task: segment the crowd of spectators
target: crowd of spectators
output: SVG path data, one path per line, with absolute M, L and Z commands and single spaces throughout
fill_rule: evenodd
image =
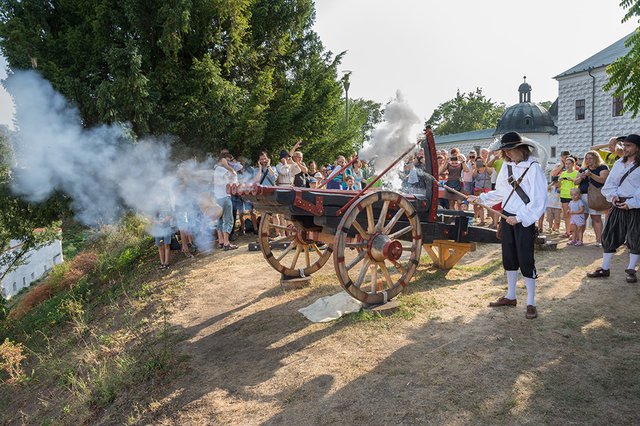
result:
M 622 155 L 622 141 L 625 137 L 614 137 L 606 144 L 593 146 L 581 159 L 567 151 L 562 151 L 559 161 L 551 169 L 548 175 L 548 187 L 547 208 L 545 213 L 538 222 L 538 228 L 541 233 L 559 234 L 559 237 L 569 239 L 568 244 L 582 247 L 584 230 L 590 222 L 596 238 L 595 246 L 601 247 L 601 239 L 604 221 L 610 207 L 600 192 L 612 166 Z M 444 150 L 438 151 L 437 159 L 439 178 L 441 184 L 467 195 L 477 195 L 495 188 L 495 181 L 503 163 L 500 152 L 493 152 L 483 149 L 478 153 L 471 151 L 465 156 L 456 147 L 448 152 Z M 441 187 L 439 195 L 439 205 L 443 208 L 453 210 L 468 210 L 469 207 L 461 195 Z M 474 224 L 481 226 L 485 225 L 484 209 L 474 206 Z M 491 221 L 490 227 L 495 228 L 497 223 L 497 215 L 489 213 Z M 501 206 L 493 206 L 498 211 Z M 561 232 L 561 224 L 565 226 Z
M 279 153 L 277 164 L 273 167 L 269 153 L 261 152 L 254 167 L 249 160 L 237 160 L 226 148 L 220 152 L 213 173 L 213 195 L 221 210 L 220 218 L 215 226 L 216 247 L 225 250 L 233 250 L 239 248 L 233 243 L 238 234 L 257 233 L 259 224 L 258 215 L 251 203 L 237 196 L 227 194 L 227 184 L 236 182 L 255 183 L 265 186 L 324 188 L 331 190 L 360 191 L 373 177 L 369 165 L 360 160 L 339 155 L 332 164 L 319 165 L 313 160 L 306 163 L 300 140 L 289 151 L 283 150 Z M 620 143 L 621 138 L 612 138 L 609 143 L 592 147 L 581 160 L 567 151 L 562 151 L 559 162 L 549 172 L 547 206 L 546 212 L 538 222 L 538 231 L 555 234 L 568 239 L 571 246 L 582 246 L 585 227 L 590 222 L 596 237 L 596 245 L 601 247 L 601 238 L 606 208 L 599 208 L 595 200 L 607 177 L 611 166 L 622 155 Z M 496 178 L 503 164 L 500 151 L 490 152 L 486 149 L 472 150 L 465 155 L 457 147 L 449 150 L 437 150 L 437 177 L 441 185 L 438 195 L 438 204 L 442 209 L 468 211 L 472 209 L 462 195 L 479 195 L 495 188 Z M 188 258 L 194 252 L 195 242 L 189 225 L 191 208 L 177 208 L 173 215 L 165 211 L 159 212 L 152 220 L 162 268 L 168 268 L 170 253 L 168 247 L 173 227 L 179 230 L 181 250 Z M 421 151 L 406 158 L 398 176 L 401 182 L 399 190 L 406 193 L 421 193 L 430 181 L 421 177 L 425 172 L 425 153 Z M 497 228 L 498 214 L 473 205 L 474 225 Z M 276 215 L 272 219 L 281 226 L 286 224 L 284 217 Z M 183 176 L 178 176 L 179 185 L 187 186 Z M 282 236 L 284 231 L 278 227 L 277 232 Z M 177 205 L 185 204 L 177 199 Z M 493 206 L 497 212 L 501 206 Z

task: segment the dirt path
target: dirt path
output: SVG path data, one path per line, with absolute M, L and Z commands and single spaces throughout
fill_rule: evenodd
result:
M 640 293 L 638 285 L 626 284 L 623 273 L 628 257 L 626 251 L 614 258 L 612 278 L 600 281 L 586 279 L 584 273 L 598 264 L 602 251 L 592 246 L 578 248 L 561 246 L 557 252 L 538 252 L 537 261 L 540 275 L 537 300 L 541 317 L 532 321 L 524 319 L 525 289 L 521 278 L 518 287 L 518 307 L 490 310 L 486 302 L 503 294 L 506 286 L 499 260 L 499 247 L 487 245 L 466 256 L 459 266 L 445 274 L 423 262 L 410 288 L 401 298 L 405 314 L 377 320 L 358 315 L 326 324 L 312 324 L 296 311 L 320 297 L 340 291 L 330 262 L 316 275 L 310 288 L 282 292 L 278 275 L 264 260 L 260 252 L 238 251 L 197 258 L 191 265 L 172 272 L 166 279 L 185 281 L 186 295 L 171 319 L 174 326 L 186 336 L 179 350 L 189 356 L 187 372 L 165 389 L 154 389 L 155 402 L 148 407 L 146 421 L 163 424 L 337 424 L 602 423 L 639 423 L 640 390 Z

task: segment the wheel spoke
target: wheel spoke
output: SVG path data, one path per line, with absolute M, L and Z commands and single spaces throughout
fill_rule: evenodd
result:
M 292 243 L 284 250 L 276 260 L 279 262 L 294 248 L 297 246 L 295 243 Z
M 373 263 L 371 266 L 371 293 L 374 294 L 377 292 L 377 264 Z
M 375 231 L 375 223 L 374 219 L 373 208 L 371 204 L 369 204 L 366 208 L 367 219 L 368 227 L 368 233 L 372 235 Z
M 390 274 L 384 262 L 385 261 L 381 262 L 380 261 L 379 265 L 381 269 L 389 287 L 389 288 L 393 288 L 394 284 Z
M 389 200 L 385 200 L 382 207 L 378 221 L 376 227 L 376 231 L 380 232 L 384 227 L 384 224 L 390 203 L 390 201 Z
M 290 236 L 284 235 L 286 236 L 277 237 L 270 242 L 275 243 L 287 240 L 290 241 L 294 239 L 293 235 L 288 235 Z
M 270 226 L 271 227 L 278 229 L 284 230 L 287 231 L 294 231 L 294 229 L 290 227 L 272 223 Z
M 295 269 L 296 264 L 298 260 L 300 254 L 302 250 L 302 248 L 298 246 L 297 248 L 296 246 L 296 253 L 295 253 L 291 264 L 290 269 Z
M 406 271 L 405 267 L 400 263 L 396 261 L 391 261 L 391 262 L 398 271 L 400 271 L 400 273 L 404 275 Z
M 396 213 L 391 220 L 384 229 L 383 233 L 388 234 L 402 216 L 404 213 L 404 211 L 405 210 L 401 209 L 396 212 Z
M 358 242 L 354 243 L 347 243 L 344 245 L 348 248 L 363 248 L 367 246 L 368 244 L 368 242 Z
M 388 237 L 391 239 L 395 239 L 407 233 L 412 231 L 413 227 L 411 225 L 394 232 L 394 233 L 389 235 Z
M 368 235 L 367 233 L 357 221 L 358 220 L 354 220 L 351 226 L 353 226 L 361 236 L 364 240 L 367 240 L 368 239 Z
M 361 285 L 364 280 L 366 274 L 370 264 L 370 259 L 366 259 L 354 284 L 355 287 L 359 289 Z
M 351 261 L 347 266 L 346 264 L 346 270 L 348 271 L 352 269 L 355 265 L 364 259 L 365 255 L 365 253 L 366 252 L 362 251 L 356 256 L 356 258 Z
M 306 263 L 306 267 L 309 268 L 311 265 L 310 259 L 309 246 L 304 246 L 305 258 Z
M 314 241 L 312 244 L 311 242 L 311 247 L 312 247 L 314 252 L 321 258 L 322 258 L 323 254 L 320 250 L 316 243 Z

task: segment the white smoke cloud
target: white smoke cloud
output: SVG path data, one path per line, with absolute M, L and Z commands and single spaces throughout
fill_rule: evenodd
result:
M 408 149 L 417 143 L 417 136 L 420 132 L 421 120 L 408 103 L 400 91 L 397 91 L 396 98 L 389 103 L 385 108 L 384 113 L 384 120 L 374 129 L 370 140 L 365 143 L 359 154 L 359 158 L 364 161 L 374 161 L 376 170 L 381 172 Z
M 116 222 L 124 212 L 132 210 L 152 218 L 159 211 L 186 212 L 191 219 L 200 218 L 195 233 L 210 232 L 210 224 L 215 217 L 201 216 L 203 197 L 211 193 L 213 161 L 201 162 L 191 161 L 176 165 L 170 159 L 171 150 L 167 140 L 144 140 L 133 142 L 128 136 L 128 128 L 116 125 L 104 125 L 90 129 L 83 128 L 78 111 L 59 93 L 35 71 L 17 71 L 4 82 L 16 106 L 16 133 L 13 138 L 16 166 L 14 170 L 13 190 L 30 201 L 43 201 L 55 191 L 62 191 L 70 197 L 77 220 L 89 226 Z
M 384 120 L 376 126 L 372 133 L 371 139 L 364 144 L 358 155 L 361 160 L 373 163 L 376 173 L 382 172 L 407 150 L 417 144 L 417 136 L 420 132 L 422 123 L 420 119 L 408 103 L 401 92 L 397 90 L 396 97 L 384 108 Z M 398 175 L 402 169 L 404 162 L 400 161 L 395 167 L 388 171 L 382 179 L 385 188 L 397 191 L 401 190 L 402 182 Z

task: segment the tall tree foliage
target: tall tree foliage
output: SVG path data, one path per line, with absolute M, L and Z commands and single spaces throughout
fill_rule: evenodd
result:
M 59 193 L 44 203 L 29 203 L 13 195 L 10 188 L 12 176 L 10 170 L 12 156 L 9 141 L 10 133 L 4 128 L 0 128 L 0 200 L 3 200 L 0 204 L 0 280 L 26 260 L 26 256 L 32 249 L 36 249 L 48 243 L 56 237 L 60 224 L 57 220 L 61 211 L 66 210 L 66 200 Z M 14 249 L 9 250 L 12 239 L 18 241 Z
M 456 133 L 484 129 L 494 127 L 506 108 L 503 103 L 495 103 L 491 99 L 484 96 L 481 88 L 477 88 L 474 92 L 462 93 L 458 90 L 455 97 L 441 104 L 435 109 L 430 118 L 426 121 L 425 126 L 430 126 L 434 129 L 434 133 L 439 135 Z
M 336 72 L 341 58 L 325 51 L 319 38 L 311 29 L 315 14 L 312 0 L 168 0 L 164 2 L 151 2 L 143 0 L 74 0 L 43 2 L 39 0 L 4 0 L 0 4 L 0 45 L 12 69 L 27 68 L 34 64 L 53 85 L 76 104 L 87 127 L 104 122 L 129 122 L 137 135 L 173 133 L 190 146 L 213 151 L 225 146 L 252 157 L 263 148 L 274 152 L 300 138 L 316 143 L 326 141 L 333 127 L 338 125 L 342 90 Z
M 607 68 L 608 80 L 604 86 L 604 90 L 613 90 L 614 97 L 624 97 L 623 112 L 630 112 L 635 119 L 640 111 L 640 27 L 626 40 L 625 44 L 629 49 L 628 53 L 615 61 Z M 621 22 L 625 22 L 634 17 L 640 17 L 640 0 L 621 0 L 620 6 L 628 10 Z

